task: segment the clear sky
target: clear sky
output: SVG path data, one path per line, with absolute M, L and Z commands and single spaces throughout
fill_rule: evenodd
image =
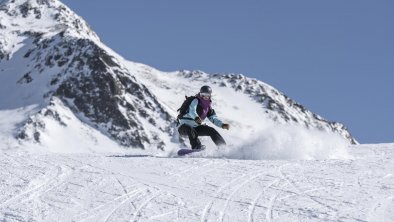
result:
M 394 142 L 394 0 L 221 0 L 200 0 L 196 1 L 178 0 L 114 0 L 108 1 L 86 0 L 63 0 L 63 2 L 86 20 L 102 40 L 106 44 L 128 60 L 144 63 L 163 71 L 171 71 L 183 69 L 192 70 L 200 70 L 210 73 L 240 73 L 263 81 L 270 84 L 314 112 L 330 120 L 343 122 L 361 143 L 373 143 Z

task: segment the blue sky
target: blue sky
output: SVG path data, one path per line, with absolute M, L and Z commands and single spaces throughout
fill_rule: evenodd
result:
M 104 43 L 129 60 L 143 63 L 164 71 L 171 71 L 183 69 L 204 71 L 210 73 L 241 73 L 258 79 L 270 84 L 305 106 L 312 111 L 330 120 L 343 122 L 361 143 L 373 143 L 394 142 L 394 0 L 331 0 L 327 1 L 319 0 L 246 0 L 203 0 L 195 1 L 175 0 L 161 1 L 153 0 L 103 1 L 83 0 L 63 0 L 64 3 L 85 19 L 101 38 Z

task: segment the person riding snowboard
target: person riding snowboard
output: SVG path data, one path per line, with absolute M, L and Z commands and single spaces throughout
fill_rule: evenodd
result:
M 222 122 L 217 116 L 214 110 L 211 106 L 211 98 L 212 90 L 210 86 L 205 85 L 201 87 L 201 88 L 199 93 L 194 97 L 190 97 L 192 100 L 190 104 L 185 111 L 186 113 L 182 115 L 182 112 L 178 118 L 179 122 L 179 126 L 178 131 L 180 135 L 189 137 L 190 143 L 192 149 L 204 149 L 205 147 L 199 140 L 198 136 L 210 136 L 214 143 L 218 146 L 225 145 L 226 143 L 222 136 L 212 127 L 202 124 L 206 117 L 215 125 L 224 129 L 229 129 L 229 124 Z

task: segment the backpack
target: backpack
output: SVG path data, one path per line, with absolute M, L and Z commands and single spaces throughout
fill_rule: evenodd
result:
M 198 97 L 194 96 L 189 96 L 191 97 L 185 96 L 185 99 L 180 108 L 177 110 L 179 114 L 178 113 L 177 120 L 179 124 L 179 119 L 180 119 L 189 111 L 189 107 L 192 101 L 196 98 Z

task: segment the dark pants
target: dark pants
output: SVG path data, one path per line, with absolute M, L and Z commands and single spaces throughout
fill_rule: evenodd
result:
M 199 136 L 210 136 L 213 141 L 217 146 L 224 145 L 226 144 L 222 136 L 213 128 L 209 126 L 205 125 L 201 125 L 194 128 L 188 125 L 184 124 L 178 128 L 178 130 L 179 134 L 183 136 L 188 136 L 189 138 L 192 149 L 196 148 L 201 145 L 201 143 L 198 137 Z

